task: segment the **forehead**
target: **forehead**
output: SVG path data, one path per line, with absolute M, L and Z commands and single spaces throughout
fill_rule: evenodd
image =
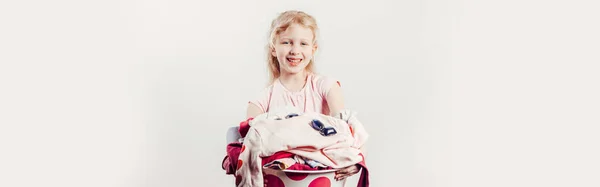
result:
M 312 30 L 310 28 L 300 25 L 296 24 L 292 24 L 284 31 L 279 34 L 279 38 L 286 39 L 301 39 L 312 40 L 314 35 Z

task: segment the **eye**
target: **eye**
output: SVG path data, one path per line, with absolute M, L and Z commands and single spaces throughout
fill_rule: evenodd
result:
M 302 42 L 301 45 L 308 45 L 308 43 L 304 42 Z
M 287 41 L 283 41 L 282 44 L 289 44 L 289 42 Z

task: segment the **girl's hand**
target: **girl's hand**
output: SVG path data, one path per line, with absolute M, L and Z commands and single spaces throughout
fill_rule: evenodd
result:
M 334 178 L 338 181 L 346 179 L 346 178 L 355 174 L 359 172 L 360 169 L 359 168 L 357 165 L 354 165 L 341 169 L 337 171 L 336 170 L 336 174 Z

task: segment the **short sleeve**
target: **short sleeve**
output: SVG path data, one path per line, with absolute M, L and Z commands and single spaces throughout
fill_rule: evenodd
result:
M 269 103 L 272 90 L 272 86 L 271 86 L 264 89 L 254 96 L 248 103 L 251 103 L 259 107 L 262 111 L 263 112 L 267 112 L 268 110 Z
M 341 84 L 339 80 L 334 78 L 325 76 L 322 76 L 318 78 L 317 82 L 317 86 L 322 94 L 323 97 L 327 97 L 328 94 L 332 87 L 336 85 L 341 86 Z

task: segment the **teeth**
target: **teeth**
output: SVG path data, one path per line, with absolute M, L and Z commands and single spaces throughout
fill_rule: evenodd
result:
M 291 62 L 299 62 L 302 60 L 300 59 L 292 59 L 288 58 L 287 60 Z

